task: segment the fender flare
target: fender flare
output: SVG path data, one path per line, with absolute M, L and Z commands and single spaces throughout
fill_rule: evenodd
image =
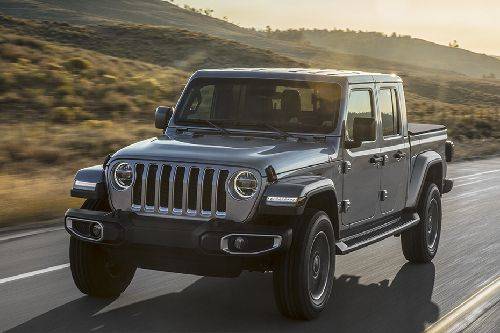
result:
M 76 173 L 71 191 L 70 192 L 71 196 L 74 197 L 90 199 L 98 199 L 102 198 L 106 196 L 106 189 L 105 174 L 104 169 L 102 165 L 97 165 L 87 168 L 81 169 Z
M 338 199 L 334 183 L 331 179 L 319 176 L 298 176 L 283 179 L 269 185 L 265 190 L 259 205 L 259 213 L 271 215 L 302 215 L 309 199 L 318 193 L 327 192 L 331 192 Z M 297 202 L 269 202 L 267 197 L 274 197 L 297 198 Z
M 439 164 L 443 165 L 443 161 L 441 155 L 434 151 L 428 151 L 420 154 L 416 156 L 413 165 L 408 188 L 407 197 L 406 208 L 413 208 L 417 206 L 419 201 L 420 196 L 423 189 L 424 184 L 424 180 L 426 179 L 428 171 L 433 165 Z M 441 185 L 440 188 L 441 191 Z

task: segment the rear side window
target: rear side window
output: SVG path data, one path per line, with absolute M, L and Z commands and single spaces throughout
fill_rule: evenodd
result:
M 347 111 L 347 119 L 346 128 L 349 138 L 353 138 L 353 123 L 355 118 L 374 118 L 374 115 L 372 103 L 371 90 L 352 90 L 350 93 Z
M 396 135 L 401 133 L 400 126 L 400 117 L 396 90 L 391 88 L 385 88 L 380 90 L 379 95 L 379 105 L 381 113 L 383 130 L 383 135 L 386 136 Z

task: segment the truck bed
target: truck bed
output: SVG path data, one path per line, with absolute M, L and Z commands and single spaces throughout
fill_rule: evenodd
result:
M 445 143 L 447 139 L 447 131 L 446 126 L 442 125 L 430 124 L 408 123 L 408 127 L 411 157 L 416 156 L 421 153 L 428 151 L 432 151 L 437 152 L 445 161 Z M 442 174 L 446 175 L 446 168 Z
M 408 131 L 410 135 L 417 135 L 432 132 L 445 130 L 447 126 L 443 125 L 431 124 L 412 123 L 408 123 Z

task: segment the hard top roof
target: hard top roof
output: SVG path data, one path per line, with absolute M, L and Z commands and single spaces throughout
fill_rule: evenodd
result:
M 192 78 L 202 77 L 211 78 L 250 78 L 296 80 L 305 80 L 333 82 L 362 83 L 395 82 L 402 82 L 401 78 L 394 74 L 390 74 L 372 73 L 359 71 L 324 69 L 294 68 L 229 68 L 225 69 L 205 69 L 197 71 Z

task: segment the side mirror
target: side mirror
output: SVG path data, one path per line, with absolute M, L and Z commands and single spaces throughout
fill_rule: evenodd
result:
M 167 126 L 173 114 L 173 108 L 171 107 L 160 106 L 156 108 L 155 113 L 155 127 L 159 129 L 165 129 Z
M 360 147 L 362 142 L 367 141 L 375 141 L 376 137 L 376 120 L 373 118 L 354 118 L 353 123 L 353 138 L 350 140 L 345 140 L 345 148 L 349 149 L 356 148 Z

